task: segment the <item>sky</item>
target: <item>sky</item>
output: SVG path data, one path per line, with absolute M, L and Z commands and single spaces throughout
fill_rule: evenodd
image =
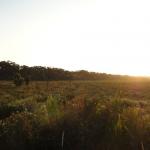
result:
M 119 0 L 0 0 L 0 61 L 7 60 L 13 61 L 17 63 L 31 66 L 36 65 L 56 67 L 74 71 L 83 69 L 90 71 L 110 73 L 114 74 L 145 75 L 150 76 L 150 1 L 146 0 L 127 0 L 123 1 Z

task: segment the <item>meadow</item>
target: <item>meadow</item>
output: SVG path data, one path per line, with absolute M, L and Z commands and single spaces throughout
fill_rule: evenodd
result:
M 3 150 L 70 150 L 150 150 L 150 79 L 136 79 L 124 80 L 112 80 L 90 81 L 32 81 L 29 85 L 15 86 L 12 81 L 0 81 L 0 149 Z

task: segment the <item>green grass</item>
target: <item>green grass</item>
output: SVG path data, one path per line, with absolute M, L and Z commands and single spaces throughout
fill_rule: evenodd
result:
M 114 81 L 108 80 L 110 81 L 62 81 L 40 82 L 33 82 L 27 86 L 15 87 L 12 82 L 4 81 L 0 81 L 0 149 L 17 150 L 21 149 L 26 150 L 26 149 L 33 150 L 57 150 L 61 149 L 68 150 L 125 150 L 150 150 L 150 80 L 132 80 L 120 81 L 118 80 Z M 62 136 L 64 133 L 63 148 L 62 145 Z

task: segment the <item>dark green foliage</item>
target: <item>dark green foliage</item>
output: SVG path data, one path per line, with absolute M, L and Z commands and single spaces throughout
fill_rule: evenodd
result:
M 10 116 L 12 113 L 20 112 L 24 110 L 24 107 L 20 106 L 15 106 L 6 104 L 2 104 L 1 102 L 0 107 L 0 113 L 1 111 L 0 115 L 0 119 L 3 119 Z
M 19 69 L 19 65 L 14 63 L 14 62 L 9 61 L 5 62 L 6 61 L 1 61 L 0 64 L 0 80 L 12 80 L 15 74 L 18 73 Z
M 14 84 L 17 86 L 21 86 L 23 84 L 24 80 L 24 78 L 20 75 L 22 74 L 17 73 L 16 75 L 15 73 L 14 80 Z
M 90 72 L 83 70 L 78 71 L 74 72 L 70 72 L 63 69 L 46 67 L 38 66 L 29 67 L 24 65 L 22 66 L 18 66 L 20 65 L 13 63 L 15 62 L 7 61 L 1 61 L 0 64 L 0 80 L 13 80 L 13 76 L 19 72 L 20 72 L 21 76 L 25 79 L 25 82 L 28 86 L 29 80 L 39 81 L 58 80 L 108 80 L 115 79 L 113 80 L 127 79 L 131 79 L 131 77 L 126 76 L 112 75 L 104 73 L 100 73 Z
M 24 150 L 29 149 L 29 150 L 34 148 L 34 140 L 36 140 L 36 136 L 38 129 L 39 125 L 37 116 L 31 113 L 24 111 L 26 112 L 24 112 L 13 114 L 9 117 L 2 121 L 0 121 L 0 148 L 6 150 L 20 150 L 20 149 Z

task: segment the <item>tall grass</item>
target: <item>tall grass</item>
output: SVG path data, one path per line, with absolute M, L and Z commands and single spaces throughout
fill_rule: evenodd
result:
M 62 82 L 59 87 L 55 82 L 55 89 L 52 89 L 48 92 L 40 91 L 35 93 L 35 88 L 34 90 L 34 94 L 25 98 L 16 99 L 9 101 L 0 101 L 0 149 L 5 150 L 16 150 L 25 149 L 34 150 L 73 150 L 150 150 L 150 104 L 148 100 L 144 100 L 132 99 L 121 93 L 113 94 L 111 97 L 103 94 L 106 92 L 101 85 L 101 94 L 98 93 L 99 89 L 99 85 L 93 87 L 94 89 L 87 85 L 75 83 L 71 85 L 71 90 Z M 89 93 L 87 92 L 93 90 L 95 94 L 93 96 L 93 92 Z M 40 85 L 36 90 L 41 90 Z M 89 82 L 90 86 L 92 84 L 97 85 L 94 83 Z

